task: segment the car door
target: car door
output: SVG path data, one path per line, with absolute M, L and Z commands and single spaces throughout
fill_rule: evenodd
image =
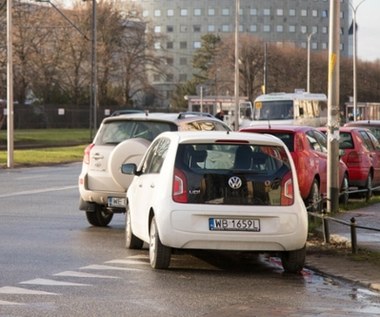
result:
M 378 141 L 375 136 L 371 133 L 369 133 L 362 131 L 364 132 L 361 132 L 366 145 L 369 150 L 373 168 L 374 169 L 373 182 L 373 186 L 377 186 L 380 185 L 380 145 Z
M 316 170 L 320 177 L 320 191 L 324 196 L 327 192 L 327 152 L 326 139 L 324 135 L 320 132 L 316 130 L 310 130 L 306 132 L 306 136 L 309 143 L 312 155 L 310 159 L 310 167 Z
M 146 241 L 149 241 L 149 230 L 148 226 L 149 222 L 149 213 L 154 204 L 155 199 L 160 193 L 161 188 L 158 184 L 160 181 L 160 174 L 169 146 L 170 141 L 166 138 L 157 138 L 149 149 L 144 158 L 140 166 L 141 168 L 141 175 L 137 176 L 133 181 L 132 191 L 128 193 L 131 215 L 132 230 L 136 236 Z

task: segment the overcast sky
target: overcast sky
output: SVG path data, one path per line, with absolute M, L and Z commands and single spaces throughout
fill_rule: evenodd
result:
M 380 0 L 363 0 L 353 0 L 353 5 L 356 10 L 356 20 L 358 25 L 357 36 L 357 41 L 358 45 L 357 48 L 358 58 L 364 60 L 373 61 L 380 58 Z M 358 8 L 357 5 L 361 2 L 362 2 Z

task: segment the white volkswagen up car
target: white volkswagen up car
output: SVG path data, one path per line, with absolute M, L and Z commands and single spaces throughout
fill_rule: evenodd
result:
M 176 249 L 201 249 L 276 252 L 280 252 L 284 271 L 297 273 L 302 270 L 305 260 L 305 247 L 308 229 L 307 212 L 299 191 L 295 168 L 290 154 L 282 141 L 269 135 L 214 131 L 205 133 L 193 132 L 166 132 L 157 137 L 150 146 L 139 165 L 129 163 L 122 166 L 123 173 L 135 175 L 127 193 L 126 232 L 126 247 L 133 249 L 142 248 L 144 241 L 149 244 L 150 265 L 158 270 L 170 267 L 171 250 Z

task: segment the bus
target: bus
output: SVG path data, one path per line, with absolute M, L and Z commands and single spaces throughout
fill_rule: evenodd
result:
M 327 109 L 327 97 L 325 94 L 301 92 L 297 91 L 293 93 L 273 93 L 262 95 L 256 98 L 254 102 L 253 113 L 253 120 L 251 125 L 255 125 L 268 123 L 272 124 L 299 125 L 304 125 L 318 127 L 325 126 L 327 123 L 327 118 L 328 114 Z

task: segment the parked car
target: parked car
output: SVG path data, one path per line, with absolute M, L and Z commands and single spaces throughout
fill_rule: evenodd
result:
M 281 141 L 271 136 L 234 132 L 223 132 L 217 131 L 208 133 L 190 132 L 166 132 L 157 137 L 147 151 L 139 166 L 133 163 L 127 163 L 122 166 L 123 172 L 135 176 L 127 191 L 126 234 L 126 247 L 132 249 L 140 249 L 145 241 L 149 246 L 150 265 L 156 269 L 169 268 L 172 249 L 195 249 L 257 251 L 280 253 L 284 270 L 288 272 L 300 272 L 305 262 L 305 246 L 308 228 L 306 208 L 299 193 L 296 172 L 290 153 Z
M 348 127 L 360 127 L 369 129 L 371 132 L 377 139 L 380 143 L 380 120 L 359 120 L 357 121 L 352 121 L 348 122 L 343 126 Z
M 309 211 L 313 212 L 320 211 L 322 207 L 321 201 L 327 196 L 327 165 L 328 161 L 327 152 L 327 144 L 326 135 L 313 127 L 289 125 L 277 125 L 272 127 L 264 126 L 254 126 L 240 130 L 243 132 L 268 133 L 281 139 L 287 146 L 293 158 L 296 167 L 301 195 Z M 347 203 L 349 195 L 348 193 L 349 183 L 349 175 L 346 164 L 341 160 L 339 162 L 339 180 L 341 193 L 340 198 L 340 203 Z
M 341 127 L 339 130 L 339 148 L 344 151 L 344 155 L 340 158 L 347 164 L 349 179 L 349 185 L 357 188 L 366 190 L 366 199 L 368 199 L 372 196 L 374 187 L 380 186 L 380 146 L 378 140 L 370 131 L 370 130 L 363 127 Z M 322 128 L 320 129 L 326 132 L 326 128 Z
M 89 224 L 96 226 L 107 226 L 115 213 L 125 212 L 125 193 L 133 177 L 121 173 L 120 168 L 124 162 L 139 162 L 151 142 L 156 136 L 165 131 L 188 130 L 200 130 L 211 131 L 216 130 L 229 131 L 230 129 L 226 124 L 215 118 L 184 113 L 137 113 L 133 114 L 112 116 L 104 119 L 92 143 L 85 148 L 81 174 L 78 179 L 80 196 L 79 209 L 85 211 Z

